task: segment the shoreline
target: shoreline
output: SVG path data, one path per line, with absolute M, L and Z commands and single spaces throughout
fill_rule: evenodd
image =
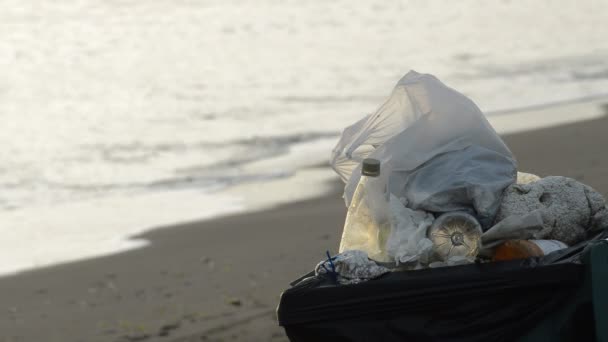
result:
M 257 211 L 157 228 L 131 238 L 149 240 L 146 247 L 106 256 L 28 271 L 17 275 L 0 278 L 0 341 L 147 341 L 248 341 L 253 340 L 286 341 L 283 331 L 276 323 L 274 313 L 280 292 L 288 287 L 289 282 L 311 269 L 323 258 L 326 250 L 336 251 L 346 209 L 341 198 L 341 184 L 335 181 L 327 186 L 327 191 L 313 198 Z M 544 176 L 561 175 L 575 178 L 593 187 L 604 195 L 608 194 L 608 159 L 604 158 L 608 138 L 604 133 L 608 128 L 608 116 L 567 125 L 502 136 L 518 160 L 520 170 Z M 260 186 L 258 192 L 273 191 L 270 187 Z M 319 165 L 311 171 L 325 173 Z
M 504 109 L 495 110 L 484 112 L 488 116 L 493 116 L 508 115 L 523 112 L 533 111 L 546 109 L 555 107 L 598 102 L 605 103 L 608 98 L 608 93 L 601 93 L 592 95 L 572 98 L 563 100 L 542 103 L 526 106 Z
M 126 252 L 147 247 L 148 241 L 132 237 L 160 227 L 270 209 L 283 204 L 314 198 L 326 194 L 337 177 L 330 168 L 318 167 L 327 163 L 338 136 L 300 143 L 292 146 L 286 153 L 249 163 L 238 171 L 246 175 L 256 175 L 273 174 L 277 176 L 267 180 L 243 182 L 212 193 L 204 192 L 194 188 L 175 189 L 170 191 L 144 193 L 133 196 L 112 196 L 42 208 L 27 209 L 3 213 L 5 247 L 0 254 L 0 277 L 15 275 L 27 271 L 69 262 L 80 261 Z M 604 104 L 608 102 L 608 97 L 594 96 L 555 103 L 549 103 L 525 109 L 515 108 L 505 115 L 488 114 L 487 118 L 499 134 L 513 133 L 595 119 L 605 115 Z M 55 234 L 40 234 L 40 225 Z M 23 248 L 22 241 L 28 241 L 29 251 Z

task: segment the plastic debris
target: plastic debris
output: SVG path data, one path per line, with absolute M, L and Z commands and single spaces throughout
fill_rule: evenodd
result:
M 361 161 L 369 156 L 391 166 L 388 190 L 399 198 L 404 197 L 411 209 L 439 213 L 457 211 L 467 211 L 476 216 L 485 229 L 492 225 L 504 189 L 515 182 L 517 173 L 515 160 L 507 147 L 475 104 L 465 96 L 446 86 L 433 76 L 410 71 L 398 82 L 389 98 L 377 111 L 345 129 L 332 154 L 331 165 L 346 184 L 344 195 L 347 206 L 349 206 L 359 179 Z
M 447 262 L 455 257 L 467 259 L 471 262 L 474 261 L 480 249 L 482 229 L 477 220 L 473 216 L 461 212 L 445 213 L 436 219 L 428 231 L 428 235 L 433 244 L 433 256 L 440 261 Z
M 339 250 L 340 253 L 349 250 L 360 250 L 366 252 L 369 257 L 378 261 L 388 261 L 385 245 L 390 231 L 390 225 L 388 195 L 386 191 L 386 176 L 382 176 L 379 160 L 369 159 L 363 161 L 362 175 L 347 213 Z
M 315 268 L 315 275 L 326 274 L 335 274 L 337 282 L 342 285 L 355 284 L 376 278 L 391 271 L 387 268 L 379 265 L 375 262 L 369 259 L 367 253 L 357 250 L 349 250 L 334 257 L 319 263 Z
M 465 256 L 451 256 L 445 261 L 435 261 L 429 264 L 428 267 L 431 268 L 435 268 L 453 266 L 464 265 L 472 263 L 474 261 L 470 258 Z
M 493 259 L 495 261 L 499 261 L 521 259 L 532 257 L 540 257 L 555 251 L 568 248 L 568 245 L 556 240 L 508 240 L 497 247 L 494 254 Z
M 502 220 L 481 235 L 483 250 L 479 253 L 485 256 L 491 256 L 493 253 L 493 248 L 507 240 L 516 240 L 541 239 L 543 227 L 542 209 L 538 209 L 524 215 L 511 215 Z
M 432 225 L 434 218 L 432 214 L 418 210 L 413 210 L 404 206 L 402 202 L 391 194 L 390 200 L 391 218 L 391 233 L 388 239 L 386 246 L 388 256 L 398 264 L 403 264 L 421 261 L 423 263 L 427 263 L 434 244 L 427 237 L 427 230 Z

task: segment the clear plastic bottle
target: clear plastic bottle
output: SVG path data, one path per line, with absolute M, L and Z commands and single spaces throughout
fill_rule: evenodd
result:
M 389 261 L 386 251 L 386 242 L 390 233 L 389 208 L 387 188 L 387 175 L 381 174 L 380 161 L 369 158 L 363 161 L 362 168 L 362 175 L 354 193 L 346 218 L 339 250 L 341 253 L 347 250 L 361 250 L 366 252 L 370 258 L 380 262 Z
M 461 257 L 473 259 L 477 256 L 481 245 L 481 240 L 482 230 L 478 221 L 472 216 L 463 212 L 449 212 L 438 217 L 433 223 L 428 232 L 429 239 L 433 242 L 434 257 L 440 261 L 448 261 L 453 257 Z

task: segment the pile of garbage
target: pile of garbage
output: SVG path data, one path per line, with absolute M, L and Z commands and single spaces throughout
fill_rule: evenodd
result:
M 334 275 L 340 284 L 351 284 L 375 278 L 396 268 L 409 270 L 541 256 L 586 240 L 608 225 L 608 211 L 604 198 L 590 187 L 571 178 L 555 176 L 542 178 L 531 174 L 518 172 L 516 159 L 476 105 L 469 98 L 446 86 L 433 76 L 410 71 L 398 82 L 388 100 L 374 113 L 346 128 L 332 154 L 331 165 L 345 183 L 344 199 L 348 210 L 338 255 L 322 262 L 315 269 L 316 274 L 328 273 Z

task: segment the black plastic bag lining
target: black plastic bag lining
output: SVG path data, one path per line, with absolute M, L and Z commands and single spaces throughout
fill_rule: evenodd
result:
M 393 272 L 375 280 L 355 285 L 341 286 L 325 285 L 323 278 L 311 278 L 286 291 L 282 296 L 278 312 L 279 324 L 283 325 L 291 342 L 310 341 L 481 341 L 487 342 L 512 341 L 524 333 L 553 311 L 579 288 L 584 266 L 578 263 L 564 263 L 544 266 L 539 258 L 527 260 L 460 266 L 405 272 Z

